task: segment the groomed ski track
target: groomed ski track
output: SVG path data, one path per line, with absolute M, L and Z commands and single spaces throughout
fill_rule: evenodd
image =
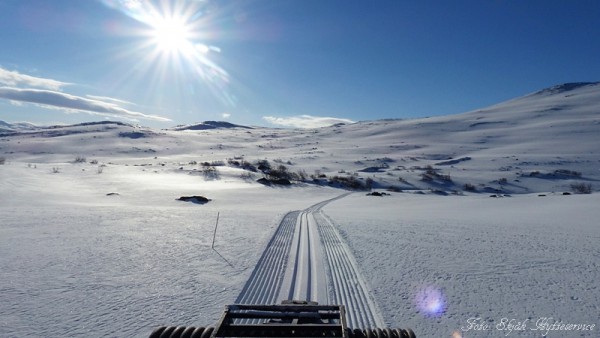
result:
M 346 306 L 348 328 L 372 328 L 385 326 L 377 305 L 370 295 L 368 288 L 349 249 L 343 241 L 332 222 L 321 210 L 326 204 L 349 195 L 348 193 L 316 204 L 302 211 L 292 211 L 285 215 L 265 249 L 244 287 L 236 300 L 237 304 L 278 304 L 283 300 L 291 299 L 315 301 L 321 304 L 341 304 Z

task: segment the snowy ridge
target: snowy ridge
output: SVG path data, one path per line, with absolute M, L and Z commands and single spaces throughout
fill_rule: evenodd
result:
M 600 84 L 600 82 L 576 82 L 574 83 L 566 83 L 558 85 L 536 92 L 534 95 L 539 94 L 537 95 L 544 94 L 556 94 L 563 93 L 584 87 L 589 86 L 596 86 Z
M 595 186 L 600 179 L 598 143 L 600 131 L 600 84 L 595 83 L 561 85 L 485 108 L 461 114 L 418 119 L 368 121 L 308 130 L 273 129 L 256 127 L 251 129 L 227 125 L 222 122 L 206 122 L 210 129 L 202 128 L 193 131 L 167 130 L 155 131 L 151 129 L 110 122 L 39 128 L 33 131 L 11 132 L 0 141 L 0 155 L 12 161 L 35 162 L 62 162 L 79 155 L 111 162 L 123 154 L 147 165 L 154 156 L 172 160 L 173 166 L 187 160 L 219 161 L 242 156 L 248 161 L 263 159 L 282 161 L 292 171 L 303 171 L 310 175 L 318 172 L 329 177 L 357 175 L 358 180 L 374 179 L 375 187 L 409 191 L 438 191 L 448 193 L 463 192 L 468 185 L 470 192 L 512 194 L 569 191 L 571 184 L 584 181 Z M 556 171 L 578 173 L 571 177 L 550 177 Z M 439 177 L 423 177 L 428 166 L 438 173 Z M 453 163 L 441 166 L 437 163 Z M 466 158 L 470 160 L 454 162 Z
M 39 128 L 33 124 L 26 122 L 8 123 L 4 121 L 0 120 L 0 132 L 17 132 L 22 131 L 33 130 Z

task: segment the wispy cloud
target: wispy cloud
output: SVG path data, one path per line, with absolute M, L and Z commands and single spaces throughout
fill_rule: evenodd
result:
M 133 105 L 133 103 L 123 100 L 109 97 L 92 95 L 86 95 L 86 97 L 91 99 L 94 100 L 103 101 L 109 103 L 120 104 Z
M 142 119 L 162 121 L 172 121 L 164 117 L 153 115 L 149 115 L 124 108 L 123 105 L 132 105 L 132 103 L 123 100 L 102 96 L 86 95 L 86 97 L 77 96 L 61 92 L 64 87 L 73 84 L 46 78 L 36 77 L 20 73 L 16 71 L 10 71 L 0 67 L 0 98 L 10 100 L 11 104 L 20 105 L 24 102 L 34 104 L 46 108 L 59 109 L 69 113 L 80 112 L 91 114 L 124 118 L 131 120 Z
M 70 111 L 90 113 L 90 114 L 103 115 L 133 119 L 144 119 L 162 121 L 170 121 L 170 119 L 158 116 L 145 114 L 128 110 L 114 103 L 81 97 L 55 91 L 38 89 L 26 89 L 6 87 L 0 87 L 0 97 L 8 100 L 25 102 L 37 104 L 46 107 L 55 107 Z
M 0 68 L 0 84 L 8 86 L 12 86 L 16 87 L 25 86 L 30 87 L 41 88 L 58 91 L 65 86 L 70 85 L 70 83 L 63 82 L 51 79 L 41 78 L 19 73 L 20 72 L 5 70 L 7 69 Z
M 275 125 L 298 128 L 316 128 L 329 126 L 340 123 L 354 123 L 354 121 L 348 119 L 329 117 L 320 117 L 308 115 L 299 115 L 301 116 L 283 117 L 264 116 L 263 119 L 272 124 Z

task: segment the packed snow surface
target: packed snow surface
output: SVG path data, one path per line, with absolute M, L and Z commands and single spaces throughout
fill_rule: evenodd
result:
M 122 123 L 106 122 L 50 127 L 1 123 L 0 142 L 0 337 L 32 336 L 37 337 L 145 337 L 158 325 L 213 325 L 227 303 L 244 302 L 243 296 L 278 302 L 287 295 L 351 304 L 357 325 L 382 325 L 412 328 L 419 337 L 597 337 L 600 329 L 600 226 L 600 195 L 594 192 L 600 190 L 600 85 L 592 83 L 558 86 L 480 110 L 452 116 L 412 120 L 369 121 L 309 130 L 228 127 L 203 130 L 155 130 Z M 290 186 L 262 185 L 255 181 L 268 173 L 248 169 L 267 159 L 273 171 L 296 173 Z M 277 279 L 259 277 L 263 256 L 281 262 L 265 270 L 277 272 Z M 274 239 L 280 230 L 288 231 L 282 254 L 269 254 Z M 387 193 L 384 197 L 366 196 L 366 190 L 346 194 L 349 183 Z M 211 201 L 203 205 L 176 200 L 182 196 L 204 196 Z M 268 291 L 252 291 L 251 285 L 263 285 Z M 217 216 L 219 220 L 214 245 L 211 249 Z
M 344 238 L 353 249 L 355 256 L 385 315 L 386 323 L 394 327 L 411 327 L 418 335 L 426 337 L 451 337 L 456 331 L 463 337 L 498 337 L 506 335 L 517 337 L 543 337 L 546 331 L 537 329 L 536 322 L 548 317 L 550 322 L 596 324 L 595 330 L 584 332 L 550 331 L 547 337 L 598 337 L 600 306 L 600 265 L 598 196 L 546 196 L 528 195 L 500 198 L 484 198 L 477 196 L 451 198 L 440 196 L 398 195 L 375 200 L 356 194 L 328 205 L 323 209 L 338 225 Z M 525 322 L 526 329 L 509 334 L 509 330 L 500 331 L 495 327 L 504 321 Z M 473 323 L 488 324 L 490 329 L 479 330 L 469 324 L 469 318 Z M 423 292 L 430 298 L 423 305 Z

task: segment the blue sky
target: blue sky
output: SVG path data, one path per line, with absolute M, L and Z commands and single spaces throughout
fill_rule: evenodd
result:
M 595 0 L 561 1 L 544 0 L 468 1 L 240 0 L 147 1 L 143 0 L 1 0 L 0 8 L 0 119 L 11 122 L 27 121 L 39 124 L 83 122 L 110 119 L 162 128 L 208 120 L 220 120 L 249 125 L 313 127 L 329 123 L 390 118 L 410 118 L 460 113 L 480 108 L 564 82 L 600 81 L 600 2 Z

